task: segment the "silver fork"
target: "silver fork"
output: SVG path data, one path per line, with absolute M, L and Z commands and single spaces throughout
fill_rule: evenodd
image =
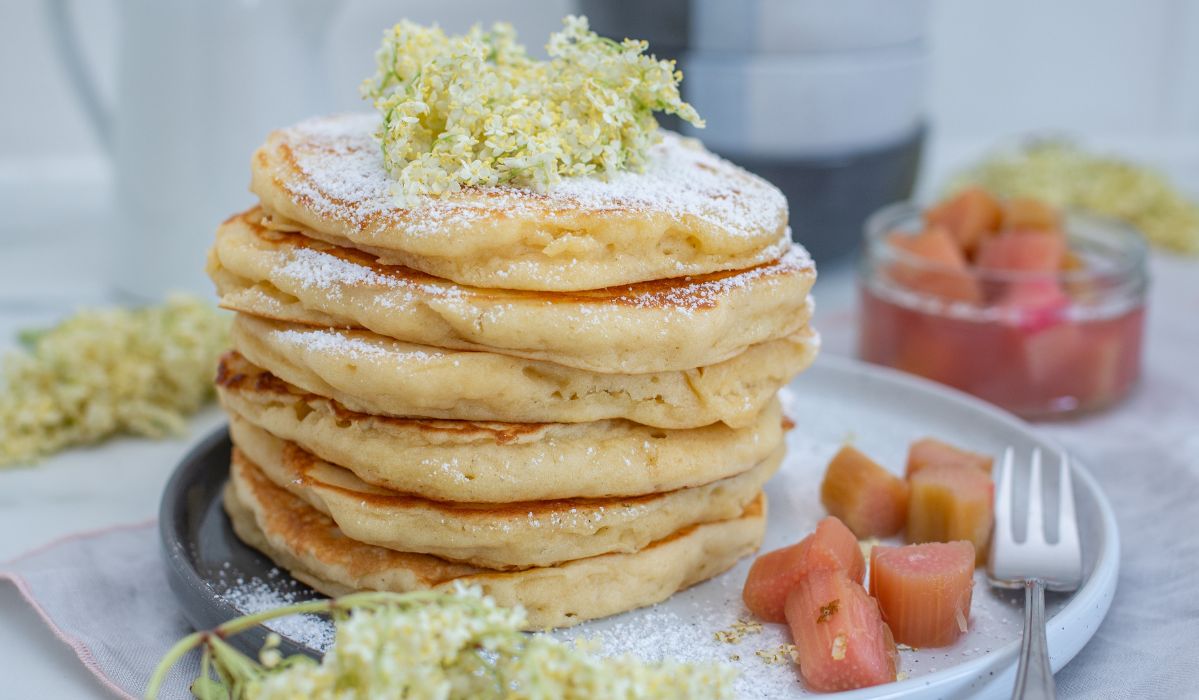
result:
M 997 587 L 1025 589 L 1024 628 L 1013 698 L 1050 699 L 1055 698 L 1055 687 L 1048 654 L 1044 598 L 1046 589 L 1054 591 L 1074 591 L 1080 586 L 1082 577 L 1081 551 L 1068 456 L 1063 452 L 1060 457 L 1060 474 L 1057 543 L 1048 543 L 1044 528 L 1044 517 L 1041 450 L 1034 449 L 1030 466 L 1027 534 L 1023 542 L 1016 542 L 1014 535 L 1013 487 L 1014 453 L 1010 446 L 1003 455 L 995 511 L 995 526 L 987 569 L 990 583 Z

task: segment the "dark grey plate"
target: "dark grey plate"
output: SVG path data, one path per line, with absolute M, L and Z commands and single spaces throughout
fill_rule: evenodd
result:
M 166 486 L 160 508 L 159 524 L 168 581 L 187 620 L 197 629 L 209 629 L 251 611 L 239 609 L 226 595 L 232 587 L 256 580 L 279 596 L 298 601 L 322 596 L 281 571 L 267 558 L 238 539 L 223 508 L 221 492 L 228 477 L 231 446 L 226 428 L 222 427 L 207 437 L 184 458 Z M 244 652 L 255 656 L 264 643 L 268 630 L 260 626 L 227 640 Z M 320 659 L 321 652 L 282 633 L 281 648 L 284 655 L 301 653 Z

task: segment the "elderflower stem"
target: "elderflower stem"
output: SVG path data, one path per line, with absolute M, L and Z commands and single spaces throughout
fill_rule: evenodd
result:
M 415 591 L 401 594 L 382 592 L 364 592 L 352 594 L 333 599 L 322 599 L 306 601 L 242 616 L 228 621 L 209 631 L 196 632 L 182 639 L 171 648 L 157 666 L 146 689 L 146 697 L 151 700 L 156 698 L 169 671 L 189 652 L 197 647 L 210 644 L 213 638 L 222 640 L 274 619 L 295 615 L 324 613 L 328 614 L 347 613 L 353 610 L 374 608 L 392 605 L 399 607 L 454 601 L 477 611 L 485 608 L 481 599 L 459 596 L 438 591 Z
M 588 648 L 520 631 L 526 620 L 523 609 L 500 607 L 479 589 L 459 586 L 450 591 L 424 591 L 402 594 L 367 592 L 332 600 L 308 601 L 231 620 L 211 631 L 193 633 L 174 647 L 156 670 L 146 695 L 155 699 L 170 668 L 192 648 L 203 646 L 202 673 L 191 686 L 201 700 L 288 700 L 300 697 L 347 700 L 381 697 L 430 697 L 490 699 L 517 697 L 574 700 L 701 700 L 731 698 L 734 672 L 725 666 L 643 661 L 629 655 L 598 657 Z M 226 637 L 265 621 L 295 613 L 331 613 L 337 628 L 337 642 L 318 663 L 304 656 L 294 656 L 266 666 L 231 646 Z
M 170 649 L 157 666 L 148 683 L 144 696 L 149 700 L 153 700 L 157 698 L 160 689 L 168 673 L 180 659 L 194 648 L 202 644 L 211 632 L 197 632 L 183 638 Z

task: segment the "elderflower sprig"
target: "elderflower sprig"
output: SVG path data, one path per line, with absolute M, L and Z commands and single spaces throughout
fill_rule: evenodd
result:
M 600 657 L 589 644 L 567 644 L 543 635 L 529 635 L 520 631 L 525 623 L 524 610 L 501 608 L 477 589 L 459 587 L 452 593 L 425 591 L 402 594 L 367 592 L 330 600 L 309 601 L 238 618 L 209 631 L 190 634 L 169 651 L 154 672 L 146 692 L 147 698 L 155 699 L 170 669 L 191 650 L 201 647 L 201 674 L 192 685 L 193 694 L 202 699 L 265 700 L 302 697 L 323 700 L 348 700 L 384 697 L 450 700 L 461 698 L 551 698 L 573 699 L 731 698 L 733 671 L 726 666 L 695 666 L 672 662 L 648 663 L 631 656 Z M 311 613 L 331 614 L 336 626 L 335 643 L 320 663 L 304 656 L 280 657 L 278 636 L 272 634 L 257 661 L 237 651 L 225 639 L 274 618 Z
M 135 309 L 119 308 L 84 310 L 49 329 L 22 333 L 22 349 L 6 354 L 0 379 L 0 466 L 29 462 L 70 446 L 92 443 L 121 432 L 156 438 L 181 433 L 186 429 L 186 418 L 214 396 L 212 375 L 218 356 L 228 345 L 229 317 L 204 300 L 188 295 L 173 295 L 162 304 Z
M 1067 141 L 1043 139 L 1030 141 L 1014 151 L 998 153 L 960 174 L 951 185 L 951 189 L 979 185 L 997 194 L 1008 197 L 1036 197 L 1058 207 L 1071 207 L 1126 221 L 1141 231 L 1152 244 L 1182 253 L 1199 254 L 1199 205 L 1173 186 L 1165 176 L 1148 168 L 1116 158 L 1090 153 Z
M 440 29 L 402 21 L 386 32 L 377 56 L 377 74 L 363 83 L 362 91 L 384 117 L 378 132 L 386 168 L 397 181 L 395 191 L 402 198 L 423 194 L 444 195 L 469 187 L 509 184 L 543 191 L 563 178 L 597 174 L 605 177 L 621 170 L 643 170 L 648 149 L 659 139 L 654 111 L 674 114 L 698 127 L 704 124 L 692 106 L 681 100 L 678 84 L 682 76 L 673 63 L 646 55 L 647 42 L 627 39 L 619 43 L 591 32 L 585 17 L 568 16 L 562 31 L 552 34 L 547 45 L 548 61 L 530 59 L 509 24 L 497 23 L 489 31 L 476 26 L 464 35 L 448 36 Z

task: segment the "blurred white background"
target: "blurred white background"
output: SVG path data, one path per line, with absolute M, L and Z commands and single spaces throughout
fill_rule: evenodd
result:
M 931 63 L 927 101 L 936 139 L 946 141 L 993 139 L 1030 130 L 1065 130 L 1102 139 L 1199 138 L 1199 3 L 1188 0 L 1006 0 L 933 0 L 930 29 Z M 87 172 L 99 166 L 102 152 L 81 112 L 54 52 L 40 1 L 0 2 L 0 91 L 4 106 L 0 113 L 0 162 L 7 176 L 44 158 L 71 159 Z M 531 48 L 543 41 L 575 3 L 566 0 L 348 0 L 336 18 L 330 37 L 330 70 L 338 109 L 362 109 L 356 90 L 359 81 L 372 71 L 372 56 L 382 30 L 402 16 L 459 31 L 475 21 L 511 20 Z M 111 93 L 118 40 L 113 1 L 85 0 L 76 3 L 86 56 L 90 57 L 103 88 Z
M 1168 172 L 1184 190 L 1199 191 L 1199 3 L 1188 0 L 1006 0 L 929 0 L 928 57 L 923 98 L 930 128 L 917 191 L 926 196 L 948 172 L 992 146 L 1026 133 L 1066 133 L 1093 148 L 1143 160 Z M 53 314 L 84 301 L 102 300 L 130 274 L 121 268 L 110 216 L 114 195 L 112 169 L 57 57 L 42 0 L 0 1 L 0 208 L 7 212 L 0 226 L 0 304 L 21 311 L 40 307 Z M 403 17 L 459 31 L 475 22 L 512 21 L 530 48 L 538 48 L 576 4 L 571 0 L 345 0 L 328 28 L 327 63 L 330 110 L 368 110 L 357 94 L 358 84 L 373 71 L 373 56 L 383 29 Z M 121 0 L 77 0 L 72 3 L 84 54 L 106 98 L 115 93 Z M 232 186 L 230 193 L 208 192 L 227 204 L 226 213 L 248 205 L 248 147 L 233 176 L 212 177 L 213 188 Z M 208 292 L 197 263 L 187 265 L 190 277 L 176 285 Z M 215 218 L 193 245 L 201 252 Z M 863 110 L 887 110 L 887 104 L 862 104 Z M 135 259 L 134 269 L 153 268 L 152 264 Z M 250 8 L 263 0 L 241 0 Z

